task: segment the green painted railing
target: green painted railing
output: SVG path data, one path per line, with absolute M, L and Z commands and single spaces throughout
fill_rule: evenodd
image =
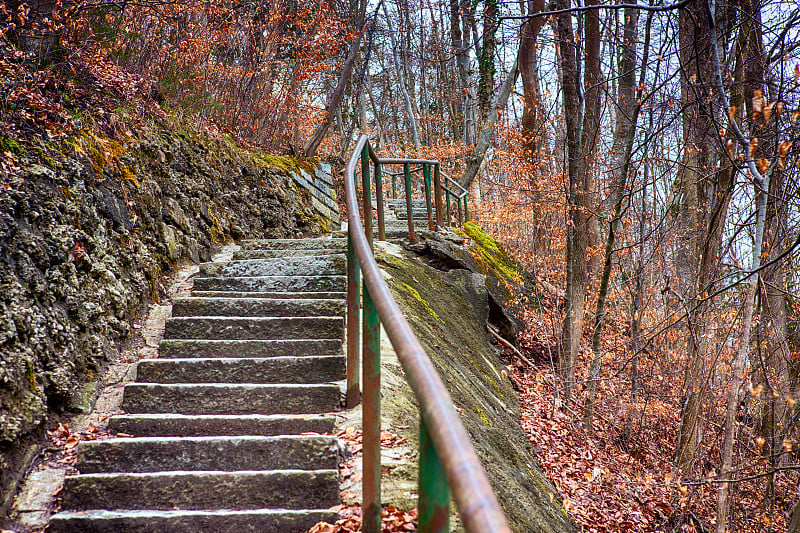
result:
M 358 368 L 362 370 L 363 448 L 363 507 L 362 530 L 367 533 L 377 533 L 381 530 L 380 427 L 380 330 L 382 325 L 405 371 L 407 379 L 420 405 L 419 532 L 449 532 L 449 504 L 451 491 L 465 530 L 471 533 L 510 532 L 509 527 L 483 469 L 441 378 L 395 302 L 373 256 L 371 191 L 374 185 L 378 213 L 379 239 L 383 239 L 383 199 L 382 178 L 385 165 L 402 165 L 409 224 L 409 239 L 414 240 L 414 224 L 411 206 L 411 165 L 421 165 L 430 230 L 441 227 L 443 218 L 442 191 L 447 188 L 457 198 L 459 209 L 467 191 L 454 191 L 442 182 L 438 161 L 415 159 L 381 159 L 372 151 L 367 135 L 362 135 L 346 168 L 345 193 L 348 214 L 347 319 L 347 404 L 353 407 L 359 400 Z M 362 347 L 363 365 L 359 365 L 359 300 L 363 298 Z M 358 183 L 356 170 L 360 163 L 363 206 L 358 205 Z M 435 203 L 435 224 L 432 215 L 431 184 Z M 359 213 L 360 207 L 364 214 L 363 223 Z M 370 174 L 370 161 L 375 171 Z M 363 276 L 362 287 L 359 270 Z

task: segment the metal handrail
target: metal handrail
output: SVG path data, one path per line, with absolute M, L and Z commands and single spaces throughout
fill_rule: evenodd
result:
M 364 209 L 365 223 L 360 220 L 355 169 L 361 161 L 364 207 L 370 206 L 369 162 L 374 163 L 377 199 L 383 196 L 380 187 L 381 164 L 396 164 L 394 159 L 382 160 L 375 154 L 366 135 L 361 135 L 345 172 L 345 197 L 348 214 L 348 391 L 352 390 L 349 376 L 356 374 L 349 370 L 351 365 L 358 366 L 358 271 L 363 272 L 363 334 L 363 499 L 362 530 L 369 533 L 378 533 L 380 529 L 380 329 L 382 324 L 405 371 L 408 382 L 419 403 L 421 419 L 420 440 L 419 530 L 426 532 L 449 532 L 449 488 L 451 488 L 465 530 L 471 533 L 509 532 L 510 528 L 450 397 L 432 362 L 419 342 L 394 299 L 373 256 L 371 237 L 372 218 L 371 209 Z M 424 160 L 404 160 L 405 164 Z M 428 164 L 439 165 L 434 161 L 424 161 Z M 357 348 L 351 354 L 351 343 Z
M 462 218 L 462 199 L 463 201 L 464 219 L 466 222 L 469 218 L 468 207 L 468 190 L 462 186 L 455 180 L 443 173 L 440 174 L 445 177 L 445 183 L 455 185 L 461 192 L 456 192 L 447 187 L 447 185 L 441 185 L 446 194 L 447 217 L 449 222 L 450 216 L 450 195 L 455 196 L 458 213 L 459 223 Z
M 459 193 L 450 190 L 451 194 L 456 195 L 459 199 L 463 197 L 468 194 L 468 190 L 462 186 L 455 180 L 451 178 L 442 172 L 441 175 L 445 177 L 447 183 L 455 186 L 462 191 Z

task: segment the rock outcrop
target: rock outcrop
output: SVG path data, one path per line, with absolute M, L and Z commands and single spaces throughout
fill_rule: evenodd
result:
M 0 193 L 0 433 L 0 516 L 7 508 L 17 479 L 36 449 L 32 443 L 50 412 L 90 410 L 93 381 L 108 361 L 114 358 L 128 337 L 135 318 L 145 302 L 164 296 L 162 278 L 181 261 L 208 261 L 211 249 L 224 241 L 244 237 L 295 237 L 323 232 L 338 224 L 329 171 L 312 162 L 242 151 L 228 142 L 200 140 L 189 134 L 161 131 L 122 141 L 85 132 L 42 148 L 16 146 L 17 172 L 4 178 Z
M 486 326 L 491 299 L 482 275 L 463 268 L 438 269 L 421 258 L 395 244 L 377 242 L 376 256 L 394 297 L 445 383 L 512 528 L 520 532 L 576 532 L 577 528 L 562 508 L 560 495 L 541 470 L 532 445 L 521 426 L 519 399 L 496 348 L 492 343 Z M 382 335 L 382 427 L 408 440 L 411 450 L 398 449 L 401 459 L 385 465 L 391 471 L 382 480 L 384 502 L 403 508 L 415 507 L 417 464 L 409 458 L 418 454 L 419 411 L 414 395 L 405 379 L 403 371 L 386 338 Z M 465 250 L 451 242 L 453 253 Z

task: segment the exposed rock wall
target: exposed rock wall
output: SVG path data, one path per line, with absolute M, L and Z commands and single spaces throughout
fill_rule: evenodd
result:
M 29 444 L 51 412 L 87 410 L 86 391 L 107 361 L 115 357 L 130 333 L 134 318 L 145 302 L 163 295 L 162 278 L 181 261 L 205 261 L 213 247 L 229 239 L 297 236 L 324 232 L 331 224 L 331 210 L 323 213 L 307 184 L 326 176 L 307 162 L 240 151 L 226 143 L 196 140 L 187 135 L 161 131 L 124 142 L 84 133 L 43 149 L 17 147 L 18 171 L 0 181 L 0 285 L 0 507 L 0 517 L 6 509 L 17 478 L 35 447 Z

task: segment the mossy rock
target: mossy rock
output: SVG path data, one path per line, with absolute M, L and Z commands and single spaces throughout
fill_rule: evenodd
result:
M 520 405 L 518 397 L 489 338 L 480 307 L 448 273 L 433 268 L 412 254 L 391 243 L 378 242 L 376 246 L 376 254 L 394 297 L 410 325 L 444 382 L 513 530 L 523 532 L 570 532 L 578 531 L 563 509 L 557 490 L 542 473 L 531 444 L 520 424 Z M 384 389 L 384 421 L 392 425 L 411 425 L 418 429 L 416 401 L 409 386 Z M 383 372 L 392 376 L 390 381 L 395 383 L 398 370 L 384 366 Z
M 486 289 L 489 295 L 489 321 L 497 326 L 502 336 L 517 345 L 518 332 L 524 328 L 524 311 L 522 302 L 533 298 L 534 277 L 494 239 L 475 224 L 467 223 L 459 234 L 471 239 L 466 248 L 455 243 L 453 239 L 434 232 L 424 231 L 419 233 L 419 243 L 410 247 L 414 251 L 432 256 L 435 264 L 445 270 L 464 269 L 484 276 Z

